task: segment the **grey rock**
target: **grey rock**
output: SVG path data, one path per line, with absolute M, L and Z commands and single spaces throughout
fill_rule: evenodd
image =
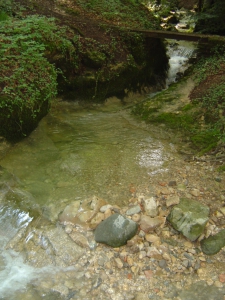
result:
M 138 227 L 137 223 L 129 219 L 128 219 L 117 213 L 112 215 L 98 225 L 95 231 L 95 238 L 96 242 L 98 242 L 106 244 L 113 247 L 119 247 L 126 244 L 129 239 L 130 239 L 136 234 Z
M 130 216 L 136 214 L 140 213 L 141 211 L 141 209 L 139 205 L 135 205 L 137 206 L 134 206 L 130 208 L 126 211 L 126 215 Z
M 208 221 L 209 209 L 208 207 L 194 200 L 182 198 L 179 204 L 173 207 L 167 219 L 175 229 L 182 233 L 186 237 L 192 241 L 194 241 L 203 233 L 205 226 Z
M 165 268 L 167 267 L 167 263 L 166 260 L 160 260 L 158 264 L 159 264 L 159 267 L 164 269 Z
M 207 255 L 213 255 L 219 252 L 225 245 L 225 228 L 218 233 L 213 236 L 211 236 L 207 238 L 202 240 L 201 242 L 201 246 L 203 253 L 205 253 Z
M 103 205 L 100 209 L 100 212 L 105 213 L 107 210 L 112 208 L 112 205 L 108 204 L 105 204 L 107 205 Z

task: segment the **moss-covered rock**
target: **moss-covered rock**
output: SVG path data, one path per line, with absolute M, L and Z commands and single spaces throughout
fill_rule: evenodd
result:
M 125 97 L 125 91 L 141 91 L 146 87 L 160 88 L 164 85 L 168 64 L 168 60 L 163 42 L 158 39 L 148 38 L 138 34 L 132 33 L 120 26 L 114 26 L 115 20 L 111 19 L 111 24 L 103 18 L 114 9 L 117 16 L 123 15 L 121 22 L 125 25 L 136 26 L 141 24 L 144 28 L 157 28 L 158 21 L 141 3 L 125 2 L 117 0 L 110 9 L 107 1 L 102 1 L 100 5 L 93 2 L 87 5 L 86 1 L 79 1 L 79 5 L 69 0 L 66 7 L 59 0 L 54 8 L 49 2 L 39 0 L 34 2 L 25 0 L 13 0 L 26 6 L 24 19 L 11 18 L 0 23 L 0 37 L 3 45 L 0 49 L 1 70 L 0 89 L 1 105 L 0 123 L 1 127 L 0 134 L 11 139 L 17 139 L 29 134 L 37 125 L 40 119 L 47 113 L 50 106 L 50 100 L 55 96 L 57 91 L 67 99 L 75 100 L 104 101 L 107 97 L 114 96 Z M 73 11 L 85 12 L 92 11 L 88 17 L 80 13 L 72 14 Z M 65 11 L 62 15 L 58 13 L 58 9 Z M 106 22 L 101 24 L 99 15 Z M 50 12 L 55 18 L 47 18 Z M 33 15 L 34 11 L 40 15 Z M 17 15 L 14 11 L 10 13 Z
M 201 246 L 203 253 L 205 253 L 207 255 L 213 255 L 219 252 L 225 245 L 225 228 L 218 233 L 213 236 L 211 236 L 201 241 Z
M 205 226 L 208 221 L 209 211 L 208 207 L 194 200 L 182 198 L 179 204 L 174 206 L 169 215 L 167 219 L 175 229 L 182 233 L 186 237 L 192 241 L 194 241 L 203 233 Z

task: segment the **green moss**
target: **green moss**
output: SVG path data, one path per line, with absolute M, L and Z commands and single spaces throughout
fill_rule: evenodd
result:
M 217 169 L 219 172 L 225 172 L 225 165 L 223 165 L 221 166 Z
M 219 132 L 215 130 L 202 130 L 204 131 L 200 131 L 193 135 L 192 135 L 191 139 L 194 145 L 198 147 L 198 148 L 202 148 L 203 147 L 204 149 L 209 151 L 210 150 L 214 147 L 215 147 L 219 139 L 218 138 L 218 134 Z
M 184 112 L 190 111 L 194 106 L 192 103 L 190 103 L 188 104 L 184 106 L 183 106 L 181 110 Z
M 8 18 L 8 14 L 7 16 L 6 12 L 2 11 L 0 11 L 0 22 L 3 21 L 7 20 Z
M 168 113 L 162 113 L 156 116 L 152 116 L 152 117 L 150 121 L 152 122 L 159 123 L 163 123 L 167 125 L 172 128 L 177 129 L 184 129 L 186 130 L 191 129 L 194 121 L 193 115 L 184 114 Z

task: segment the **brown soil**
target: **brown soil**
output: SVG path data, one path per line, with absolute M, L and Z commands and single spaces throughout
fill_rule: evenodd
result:
M 118 37 L 118 43 L 119 41 L 119 35 L 116 29 L 113 30 L 113 26 L 118 26 L 117 22 L 112 20 L 108 21 L 100 16 L 82 9 L 75 1 L 67 1 L 65 2 L 60 0 L 55 4 L 56 1 L 46 0 L 37 0 L 35 5 L 29 6 L 29 1 L 25 0 L 17 0 L 15 1 L 26 8 L 24 15 L 38 14 L 43 15 L 49 17 L 55 17 L 58 24 L 67 26 L 82 37 L 91 38 L 101 43 L 106 45 L 110 45 L 112 40 L 110 34 L 106 34 L 105 28 L 108 26 L 113 33 L 113 37 Z M 116 58 L 121 60 L 126 58 L 126 54 L 123 50 L 123 46 L 118 47 L 119 51 Z
M 221 66 L 220 72 L 217 74 L 208 76 L 205 80 L 195 87 L 191 93 L 190 92 L 190 97 L 192 100 L 200 98 L 206 94 L 210 88 L 211 88 L 223 82 L 224 82 L 225 70 L 225 66 Z

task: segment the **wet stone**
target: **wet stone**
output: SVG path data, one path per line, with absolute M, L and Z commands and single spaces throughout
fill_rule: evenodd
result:
M 73 231 L 73 232 L 69 234 L 70 238 L 77 244 L 80 246 L 86 248 L 84 247 L 89 247 L 89 244 L 87 238 L 85 236 L 78 232 Z
M 174 206 L 171 211 L 167 218 L 173 227 L 180 232 L 185 236 L 192 241 L 195 241 L 203 232 L 208 221 L 209 209 L 208 207 L 194 200 L 183 198 L 178 205 Z
M 201 246 L 203 253 L 207 254 L 208 255 L 213 255 L 219 252 L 225 245 L 225 228 L 218 233 L 213 236 L 211 236 L 208 238 L 201 241 Z
M 112 205 L 108 204 L 106 205 L 105 205 L 100 208 L 100 212 L 105 213 L 107 210 L 112 208 Z
M 126 215 L 129 216 L 131 216 L 137 214 L 141 212 L 141 209 L 139 205 L 135 205 L 137 206 L 134 206 L 130 208 L 126 211 Z
M 191 196 L 192 194 L 195 198 L 196 197 L 200 196 L 200 191 L 198 189 L 194 189 L 192 190 L 191 191 Z
M 167 263 L 166 260 L 160 260 L 158 263 L 160 268 L 166 269 L 165 268 L 167 267 Z
M 132 216 L 132 220 L 135 222 L 139 222 L 141 217 L 140 214 L 135 214 L 133 215 Z
M 113 247 L 119 247 L 126 244 L 128 240 L 132 238 L 136 233 L 138 228 L 137 223 L 131 220 L 126 218 L 119 214 L 114 214 L 102 222 L 98 225 L 95 231 L 95 238 L 96 242 L 103 243 Z
M 78 212 L 80 206 L 80 202 L 78 201 L 74 201 L 65 207 L 64 211 L 62 213 L 59 217 L 59 219 L 60 223 L 65 224 L 71 223 L 74 224 L 75 222 L 76 216 Z
M 158 207 L 155 197 L 152 197 L 144 200 L 144 204 L 145 214 L 151 217 L 156 217 L 158 214 Z
M 153 231 L 158 227 L 162 226 L 165 222 L 165 218 L 159 216 L 152 218 L 151 217 L 144 215 L 141 216 L 140 224 L 140 228 L 145 232 Z
M 169 207 L 173 205 L 176 205 L 180 203 L 180 199 L 179 196 L 174 196 L 176 195 L 169 197 L 168 197 L 166 201 L 166 206 Z

